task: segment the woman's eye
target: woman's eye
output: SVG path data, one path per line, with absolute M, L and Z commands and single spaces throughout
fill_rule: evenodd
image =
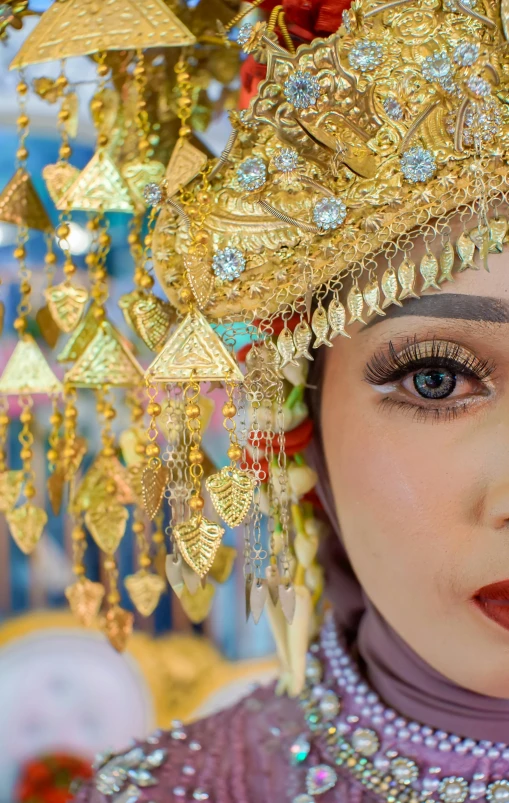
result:
M 463 374 L 447 368 L 430 366 L 414 371 L 401 381 L 401 386 L 415 397 L 432 400 L 439 400 L 453 397 L 477 395 L 482 391 L 482 382 L 474 377 Z

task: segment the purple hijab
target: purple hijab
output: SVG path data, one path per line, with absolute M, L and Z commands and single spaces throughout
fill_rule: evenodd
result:
M 359 660 L 370 682 L 387 704 L 406 717 L 439 729 L 477 740 L 506 741 L 509 725 L 509 700 L 486 696 L 462 688 L 435 670 L 416 654 L 385 620 L 367 597 L 355 575 L 342 541 L 337 515 L 327 472 L 319 425 L 320 417 L 321 388 L 325 355 L 323 349 L 318 353 L 309 378 L 308 402 L 315 425 L 315 435 L 309 451 L 309 460 L 319 475 L 318 494 L 333 531 L 323 544 L 321 550 L 321 561 L 326 571 L 326 594 L 333 608 L 337 625 L 357 652 Z

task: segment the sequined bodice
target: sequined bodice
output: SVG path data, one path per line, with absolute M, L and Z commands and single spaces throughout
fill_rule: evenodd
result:
M 461 803 L 468 800 L 509 803 L 509 748 L 504 744 L 466 739 L 406 719 L 387 707 L 361 676 L 358 667 L 338 638 L 330 618 L 308 657 L 308 686 L 299 701 L 276 696 L 274 688 L 259 688 L 233 708 L 186 727 L 176 721 L 170 731 L 153 734 L 145 743 L 136 745 L 124 754 L 100 759 L 94 784 L 79 792 L 78 803 L 191 803 L 198 800 L 214 803 L 356 803 L 374 801 L 381 803 Z

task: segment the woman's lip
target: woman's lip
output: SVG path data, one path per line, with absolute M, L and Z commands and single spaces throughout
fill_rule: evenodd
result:
M 488 618 L 508 630 L 509 630 L 509 579 L 483 587 L 478 590 L 474 597 L 474 601 L 479 610 Z

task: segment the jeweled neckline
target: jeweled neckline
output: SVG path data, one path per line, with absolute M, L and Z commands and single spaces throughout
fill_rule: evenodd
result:
M 322 629 L 319 641 L 311 647 L 307 662 L 307 687 L 300 700 L 309 730 L 309 750 L 292 750 L 293 763 L 304 763 L 313 754 L 313 763 L 307 771 L 306 790 L 295 799 L 295 803 L 308 803 L 335 785 L 329 770 L 337 777 L 346 776 L 359 783 L 371 794 L 388 803 L 463 803 L 469 800 L 487 801 L 491 803 L 509 803 L 509 747 L 505 743 L 468 739 L 409 720 L 387 706 L 361 675 L 358 665 L 338 634 L 331 614 Z M 301 748 L 305 741 L 304 733 L 301 738 Z

